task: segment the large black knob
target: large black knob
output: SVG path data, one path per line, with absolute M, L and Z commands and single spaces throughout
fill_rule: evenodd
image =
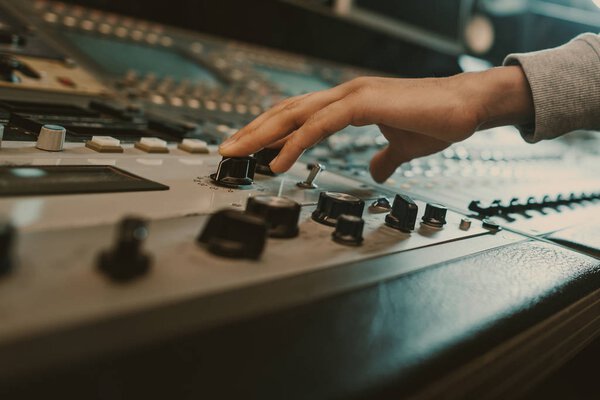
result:
M 16 230 L 12 224 L 8 222 L 2 221 L 0 224 L 0 276 L 9 273 L 12 269 L 14 265 L 14 261 L 13 252 L 16 235 Z
M 274 158 L 279 154 L 281 149 L 275 149 L 265 148 L 254 154 L 257 162 L 256 167 L 256 172 L 263 175 L 274 176 L 275 174 L 271 169 L 269 165 Z
M 103 252 L 99 255 L 98 266 L 101 271 L 108 275 L 112 279 L 118 281 L 127 281 L 143 275 L 149 270 L 151 263 L 151 257 L 142 250 L 143 243 L 147 239 L 149 232 L 146 221 L 142 219 L 134 217 L 127 217 L 122 220 L 118 227 L 116 242 L 113 248 Z
M 404 232 L 409 232 L 414 229 L 417 217 L 418 207 L 410 197 L 401 194 L 397 194 L 394 200 L 391 213 L 386 216 L 385 221 L 386 225 Z
M 353 215 L 358 217 L 362 217 L 364 206 L 364 201 L 354 196 L 342 193 L 332 192 L 321 192 L 319 198 L 317 207 L 312 214 L 312 219 L 320 223 L 331 226 L 335 226 L 338 218 L 341 214 Z
M 248 198 L 246 206 L 246 212 L 262 218 L 266 221 L 268 229 L 268 234 L 270 237 L 283 238 L 291 238 L 297 236 L 299 231 L 298 224 L 301 208 L 300 204 L 292 200 L 283 197 L 267 196 L 256 196 Z
M 359 246 L 363 241 L 364 220 L 360 217 L 343 214 L 338 217 L 335 227 L 335 230 L 332 234 L 332 239 L 338 243 L 351 246 Z
M 224 157 L 220 162 L 216 172 L 209 177 L 218 184 L 223 186 L 235 188 L 241 186 L 252 185 L 256 166 L 256 159 L 252 157 L 230 158 Z
M 447 223 L 445 219 L 447 211 L 446 207 L 441 205 L 432 203 L 427 203 L 425 211 L 422 220 L 423 224 L 433 227 L 440 228 Z
M 211 216 L 200 235 L 198 236 L 197 241 L 205 245 L 210 252 L 217 255 L 232 258 L 239 258 L 258 259 L 263 251 L 265 245 L 267 234 L 267 226 L 264 219 L 240 211 L 227 209 L 219 211 Z

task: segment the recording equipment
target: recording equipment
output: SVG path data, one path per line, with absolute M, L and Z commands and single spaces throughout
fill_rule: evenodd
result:
M 514 128 L 501 128 L 482 133 L 439 154 L 408 162 L 383 184 L 375 184 L 368 175 L 368 161 L 386 142 L 377 127 L 347 128 L 310 150 L 288 173 L 276 175 L 267 167 L 278 151 L 267 148 L 247 158 L 222 158 L 216 146 L 254 118 L 285 97 L 323 89 L 370 72 L 59 2 L 10 0 L 0 6 L 2 29 L 0 100 L 0 216 L 0 375 L 9 383 L 85 360 L 93 360 L 195 332 L 206 332 L 263 315 L 310 305 L 384 282 L 437 270 L 436 265 L 463 265 L 461 260 L 495 261 L 514 251 L 528 256 L 533 266 L 549 254 L 557 254 L 587 273 L 593 270 L 597 258 L 600 197 L 598 154 L 588 150 L 599 142 L 595 137 L 567 139 L 532 146 L 524 143 Z M 573 229 L 591 234 L 564 235 Z

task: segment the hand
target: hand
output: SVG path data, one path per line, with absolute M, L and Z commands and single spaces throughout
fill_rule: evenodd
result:
M 358 126 L 377 124 L 390 144 L 374 156 L 370 166 L 372 176 L 378 182 L 384 182 L 399 165 L 412 159 L 438 152 L 453 143 L 467 138 L 480 128 L 511 124 L 530 122 L 533 117 L 533 107 L 530 90 L 520 66 L 496 68 L 482 73 L 467 73 L 448 78 L 406 79 L 367 77 L 355 79 L 331 89 L 286 99 L 254 120 L 221 145 L 220 149 L 221 155 L 236 157 L 254 153 L 265 147 L 283 147 L 278 157 L 271 162 L 270 167 L 275 172 L 283 172 L 290 168 L 306 149 L 349 125 Z

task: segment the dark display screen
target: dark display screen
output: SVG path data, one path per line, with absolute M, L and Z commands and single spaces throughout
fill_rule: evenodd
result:
M 0 166 L 0 196 L 18 196 L 64 194 L 74 194 L 114 192 L 161 190 L 169 190 L 168 186 L 148 180 L 111 166 L 93 166 Z
M 209 70 L 180 54 L 163 48 L 153 47 L 88 35 L 75 32 L 68 32 L 64 35 L 81 51 L 110 73 L 121 76 L 132 70 L 141 75 L 152 73 L 159 78 L 168 76 L 177 81 L 186 80 L 196 83 L 200 82 L 218 86 L 218 81 Z
M 371 11 L 384 16 L 395 19 L 434 33 L 454 39 L 459 39 L 459 25 L 461 4 L 462 0 L 439 0 L 417 1 L 379 0 L 356 0 L 355 4 L 358 8 Z

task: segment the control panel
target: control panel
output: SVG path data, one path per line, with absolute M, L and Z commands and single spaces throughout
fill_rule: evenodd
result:
M 162 305 L 217 296 L 284 281 L 296 283 L 293 289 L 270 302 L 307 301 L 427 267 L 441 261 L 528 239 L 551 241 L 554 232 L 600 221 L 600 170 L 597 135 L 584 134 L 537 145 L 525 144 L 514 127 L 485 131 L 440 153 L 404 164 L 384 184 L 376 184 L 369 176 L 368 161 L 387 142 L 377 127 L 347 128 L 310 150 L 288 173 L 274 174 L 268 166 L 279 150 L 267 148 L 245 158 L 222 158 L 217 151 L 219 144 L 268 108 L 288 96 L 324 89 L 371 72 L 90 9 L 42 0 L 6 0 L 0 7 L 0 252 L 0 354 L 15 341 L 73 329 L 91 329 L 93 323 L 118 316 L 134 315 Z M 347 267 L 354 263 L 396 253 L 407 254 L 407 264 L 393 266 L 393 274 Z M 337 279 L 324 279 L 318 288 L 302 282 L 306 276 L 319 276 L 335 270 Z M 559 245 L 578 249 L 577 244 L 562 240 Z

